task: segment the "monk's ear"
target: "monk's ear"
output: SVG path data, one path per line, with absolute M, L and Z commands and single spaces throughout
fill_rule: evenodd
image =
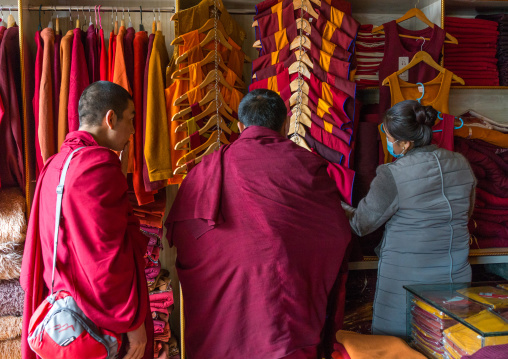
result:
M 238 122 L 237 125 L 240 132 L 240 133 L 244 131 L 245 130 L 245 126 L 242 122 Z
M 109 129 L 113 129 L 115 127 L 116 123 L 116 115 L 114 111 L 113 110 L 109 110 L 106 114 L 104 119 Z

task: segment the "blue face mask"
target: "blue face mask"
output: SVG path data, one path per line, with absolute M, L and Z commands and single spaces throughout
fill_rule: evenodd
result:
M 390 154 L 395 158 L 399 158 L 405 155 L 403 154 L 405 153 L 396 154 L 394 153 L 393 146 L 394 142 L 388 141 L 390 140 L 386 139 L 387 143 L 387 149 Z M 394 141 L 397 142 L 398 142 L 398 140 Z

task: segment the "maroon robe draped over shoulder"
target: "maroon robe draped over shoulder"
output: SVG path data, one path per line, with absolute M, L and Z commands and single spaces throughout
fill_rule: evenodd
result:
M 340 196 L 335 183 L 328 175 L 326 162 L 314 154 L 303 149 L 274 131 L 264 127 L 252 126 L 245 130 L 235 142 L 204 158 L 202 162 L 192 169 L 182 184 L 167 220 L 169 242 L 178 248 L 177 269 L 185 302 L 185 339 L 188 358 L 316 358 L 325 326 L 325 317 L 339 318 L 333 309 L 327 313 L 327 305 L 336 310 L 337 298 L 329 295 L 343 278 L 339 273 L 350 238 L 349 223 L 340 205 Z M 334 330 L 343 324 L 335 323 Z
M 55 277 L 55 291 L 68 290 L 85 314 L 97 325 L 117 333 L 125 333 L 135 329 L 145 322 L 148 339 L 144 359 L 153 358 L 153 326 L 149 308 L 148 293 L 144 271 L 144 256 L 147 246 L 147 239 L 139 230 L 139 223 L 133 214 L 127 195 L 127 182 L 121 171 L 119 158 L 115 153 L 104 147 L 98 145 L 88 132 L 76 131 L 68 134 L 60 152 L 50 159 L 41 173 L 36 187 L 25 247 L 20 281 L 25 293 L 25 302 L 22 339 L 23 359 L 36 358 L 27 343 L 28 324 L 33 313 L 48 294 L 51 283 L 56 197 L 56 189 L 65 160 L 74 149 L 86 147 L 75 153 L 68 170 L 62 204 L 62 216 Z

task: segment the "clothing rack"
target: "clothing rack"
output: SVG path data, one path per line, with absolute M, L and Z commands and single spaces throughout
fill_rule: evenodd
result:
M 101 6 L 100 11 L 103 12 L 119 12 L 120 8 L 124 13 L 124 9 L 134 13 L 138 12 L 151 12 L 170 13 L 174 14 L 176 11 L 174 6 L 157 8 L 153 7 L 149 8 L 131 7 L 125 7 Z M 23 10 L 34 11 L 70 11 L 68 10 L 79 12 L 77 11 L 89 10 L 93 12 L 94 6 L 60 6 L 62 5 L 54 6 L 49 6 L 45 5 L 41 6 L 28 5 L 27 7 L 22 7 Z M 251 9 L 228 9 L 229 14 L 246 15 L 255 15 L 256 12 Z M 0 9 L 2 11 L 18 11 L 19 7 L 17 6 L 1 6 Z

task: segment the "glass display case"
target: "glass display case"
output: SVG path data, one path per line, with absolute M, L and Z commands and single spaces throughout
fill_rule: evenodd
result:
M 407 336 L 414 347 L 430 358 L 460 359 L 464 355 L 471 355 L 484 346 L 508 344 L 508 282 L 483 282 L 477 283 L 418 285 L 404 286 L 407 292 Z

